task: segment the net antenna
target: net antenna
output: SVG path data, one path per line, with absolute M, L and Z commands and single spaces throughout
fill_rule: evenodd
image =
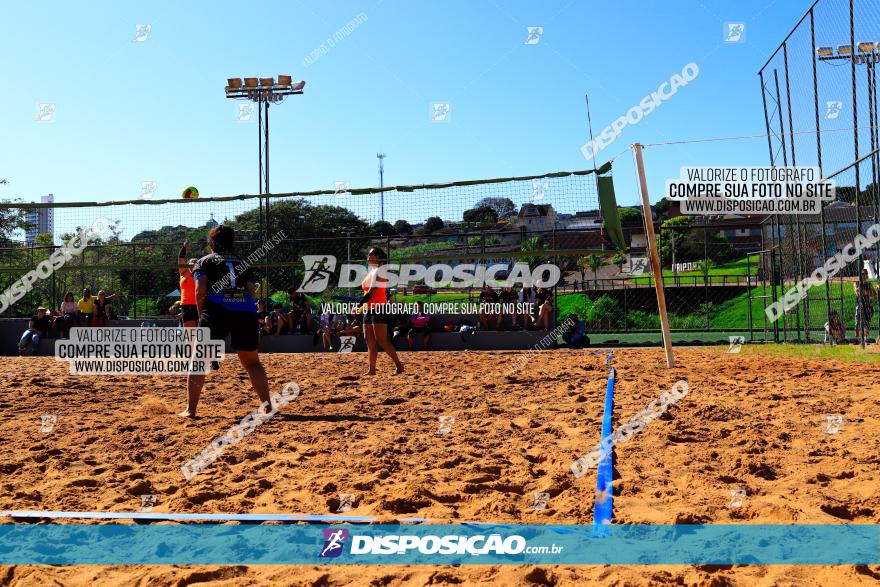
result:
M 593 145 L 593 134 L 591 120 L 589 97 L 587 93 L 585 93 L 586 109 L 587 113 L 589 137 L 590 137 L 590 144 Z M 593 177 L 596 184 L 597 193 L 598 193 L 599 185 L 598 175 L 596 165 L 595 149 L 593 149 L 593 155 L 592 159 L 593 167 Z M 600 233 L 604 237 L 604 226 L 600 226 Z
M 586 106 L 588 122 L 588 127 L 591 145 L 593 142 L 593 134 L 591 120 L 591 114 L 590 109 L 589 98 L 588 94 L 585 94 Z M 598 177 L 597 176 L 596 171 L 595 152 L 592 159 L 593 165 L 594 176 Z

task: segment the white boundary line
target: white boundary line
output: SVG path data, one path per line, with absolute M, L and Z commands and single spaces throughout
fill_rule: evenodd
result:
M 222 513 L 218 514 L 142 512 L 92 512 L 21 510 L 0 511 L 0 517 L 25 518 L 86 519 L 108 520 L 113 519 L 184 521 L 249 521 L 253 522 L 276 521 L 303 522 L 371 522 L 376 521 L 377 517 L 369 516 L 323 515 L 301 514 L 242 514 Z M 399 518 L 403 522 L 417 523 L 428 521 L 428 518 Z

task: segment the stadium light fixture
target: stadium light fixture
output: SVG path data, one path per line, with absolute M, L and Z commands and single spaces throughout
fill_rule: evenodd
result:
M 837 49 L 839 55 L 844 56 L 849 56 L 853 54 L 853 50 L 851 45 L 839 45 Z
M 872 53 L 874 49 L 874 42 L 867 42 L 863 41 L 858 43 L 857 47 L 860 52 L 868 53 Z
M 291 75 L 279 75 L 277 83 L 273 77 L 244 77 L 242 82 L 242 77 L 227 78 L 227 84 L 225 88 L 225 96 L 231 99 L 245 99 L 256 103 L 258 107 L 257 119 L 258 123 L 258 137 L 259 175 L 258 194 L 271 194 L 269 187 L 269 105 L 282 102 L 287 96 L 302 94 L 305 82 L 301 81 L 294 82 Z M 268 232 L 268 217 L 265 227 Z M 265 205 L 268 211 L 268 198 Z
M 833 56 L 833 48 L 829 46 L 825 46 L 821 47 L 818 47 L 816 51 L 819 57 L 829 57 Z

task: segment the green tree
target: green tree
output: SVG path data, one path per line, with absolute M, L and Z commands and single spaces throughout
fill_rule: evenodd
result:
M 598 270 L 607 265 L 607 263 L 604 257 L 598 254 L 592 253 L 587 259 L 587 264 L 593 273 L 594 285 L 594 289 L 598 289 L 598 281 L 597 274 Z
M 381 219 L 380 221 L 374 222 L 370 227 L 370 234 L 373 236 L 389 236 L 395 234 L 394 226 L 390 223 Z
M 539 253 L 547 248 L 546 243 L 542 242 L 539 237 L 532 237 L 521 242 L 520 247 L 520 251 L 524 253 Z M 550 260 L 548 257 L 537 254 L 525 256 L 523 259 L 529 266 L 531 270 L 542 264 L 548 263 Z
M 643 226 L 643 216 L 640 210 L 641 209 L 628 207 L 624 208 L 618 207 L 618 214 L 622 228 L 639 227 Z
M 593 303 L 593 319 L 601 324 L 605 323 L 609 329 L 614 327 L 619 321 L 621 317 L 621 311 L 618 303 L 615 298 L 607 295 L 601 295 Z
M 716 264 L 710 259 L 705 259 L 698 262 L 697 266 L 699 270 L 704 276 L 704 280 L 708 281 L 708 276 L 710 271 Z
M 35 245 L 39 247 L 49 247 L 54 246 L 54 239 L 52 233 L 40 233 L 35 236 L 34 241 Z
M 493 224 L 498 221 L 498 217 L 495 211 L 490 207 L 477 207 L 472 209 L 466 210 L 463 214 L 463 221 L 468 223 L 489 224 Z
M 611 258 L 611 263 L 618 266 L 620 272 L 623 272 L 623 266 L 627 261 L 627 257 L 623 252 L 618 252 Z
M 513 201 L 509 198 L 493 197 L 485 197 L 476 203 L 474 209 L 484 208 L 488 208 L 492 210 L 496 220 L 508 218 L 517 214 L 517 209 Z
M 423 225 L 422 229 L 425 234 L 429 234 L 441 229 L 445 226 L 445 224 L 442 219 L 436 216 L 432 216 L 427 219 Z
M 399 219 L 394 223 L 393 227 L 395 232 L 399 235 L 409 235 L 413 233 L 413 228 L 410 223 L 403 219 Z
M 12 246 L 14 233 L 18 230 L 24 230 L 32 226 L 26 221 L 24 209 L 13 207 L 9 208 L 0 208 L 0 244 L 7 246 Z M 13 201 L 7 200 L 0 201 L 4 204 L 13 204 L 23 202 L 19 198 Z
M 346 208 L 328 205 L 315 205 L 303 199 L 293 199 L 272 203 L 269 210 L 269 236 L 280 230 L 284 231 L 288 239 L 332 237 L 348 234 L 362 235 L 368 233 L 368 223 Z M 259 229 L 259 209 L 255 208 L 236 216 L 229 224 L 238 232 L 256 235 Z
M 654 209 L 657 215 L 658 220 L 668 220 L 669 216 L 671 200 L 665 197 L 663 197 L 654 205 Z

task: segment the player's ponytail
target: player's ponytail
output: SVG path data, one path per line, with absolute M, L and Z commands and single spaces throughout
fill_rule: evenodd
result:
M 208 238 L 208 247 L 214 252 L 220 254 L 230 254 L 234 253 L 234 247 L 235 233 L 233 228 L 222 224 L 212 229 L 209 233 Z

